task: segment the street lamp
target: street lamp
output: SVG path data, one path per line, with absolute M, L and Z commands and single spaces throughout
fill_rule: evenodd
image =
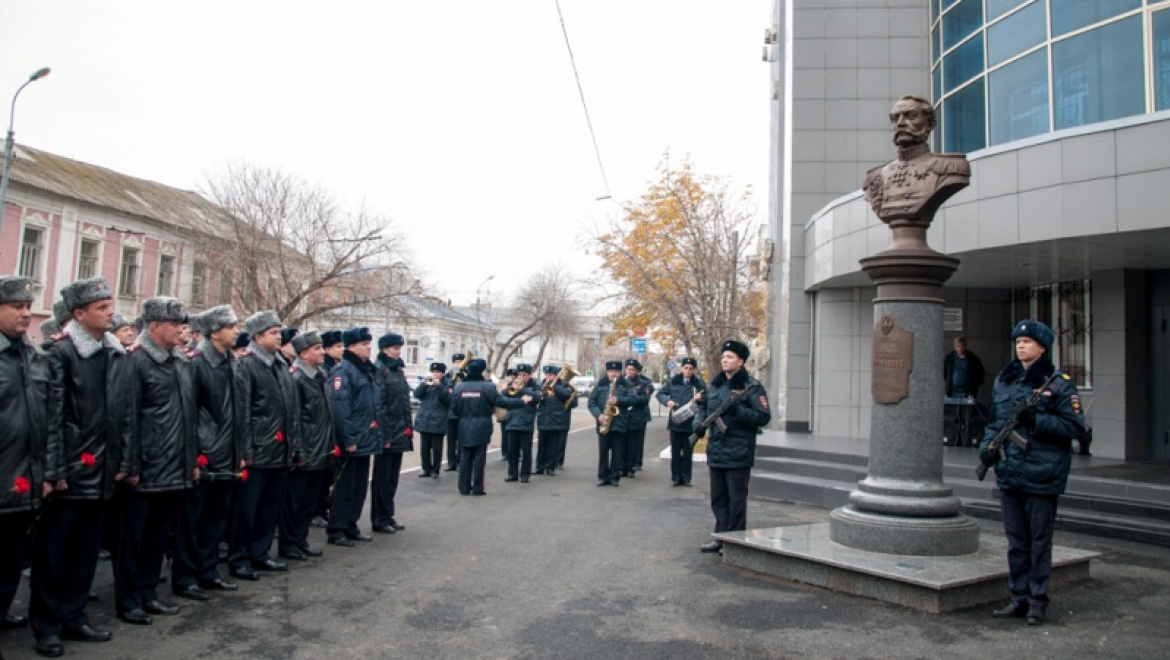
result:
M 476 294 L 475 312 L 476 316 L 476 328 L 475 351 L 476 355 L 480 355 L 480 349 L 479 342 L 482 331 L 480 323 L 480 292 L 485 285 L 494 278 L 494 274 L 489 276 L 477 287 Z
M 49 67 L 43 67 L 30 75 L 28 80 L 17 89 L 12 99 L 10 111 L 10 121 L 6 137 L 4 151 L 4 161 L 2 177 L 0 177 L 0 228 L 2 228 L 3 217 L 9 180 L 9 175 L 14 148 L 14 118 L 16 101 L 22 90 L 31 83 L 47 76 L 51 71 Z

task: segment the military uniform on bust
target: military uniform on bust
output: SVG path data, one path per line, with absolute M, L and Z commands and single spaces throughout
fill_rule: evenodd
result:
M 542 369 L 546 379 L 542 387 L 542 394 L 547 391 L 551 392 L 551 396 L 543 396 L 537 407 L 538 448 L 536 462 L 536 473 L 554 477 L 559 462 L 563 459 L 567 437 L 571 424 L 571 410 L 578 405 L 576 393 L 570 385 L 558 378 L 562 368 L 552 365 L 546 365 Z
M 689 437 L 693 429 L 693 414 L 681 421 L 674 416 L 675 411 L 693 401 L 700 402 L 707 385 L 695 372 L 697 365 L 696 359 L 688 357 L 681 360 L 681 373 L 673 375 L 657 394 L 657 400 L 662 406 L 667 407 L 671 414 L 668 423 L 671 451 L 671 474 L 672 486 L 689 486 L 692 480 L 693 458 L 693 449 L 689 441 Z
M 592 415 L 597 421 L 598 446 L 599 450 L 598 477 L 597 486 L 618 486 L 623 470 L 626 452 L 625 445 L 625 435 L 633 398 L 630 393 L 630 385 L 622 376 L 622 362 L 609 360 L 606 364 L 607 377 L 597 383 L 590 395 L 588 406 Z M 604 428 L 603 421 L 608 424 L 608 428 Z
M 358 524 L 365 502 L 369 481 L 371 457 L 382 453 L 383 437 L 380 427 L 380 385 L 377 369 L 370 361 L 372 337 L 367 327 L 347 329 L 343 334 L 345 350 L 342 360 L 330 374 L 330 386 L 334 408 L 334 417 L 336 441 L 341 450 L 342 467 L 337 477 L 327 531 L 329 543 L 352 548 L 356 541 L 365 542 L 372 541 L 372 537 L 361 533 Z
M 533 367 L 528 364 L 521 364 L 516 366 L 517 380 L 498 398 L 497 406 L 509 410 L 504 420 L 505 446 L 507 447 L 508 475 L 505 481 L 528 483 L 532 467 L 532 446 L 537 405 L 542 399 L 540 389 L 531 378 Z
M 414 429 L 420 436 L 421 468 L 420 477 L 438 478 L 441 471 L 443 439 L 448 427 L 447 421 L 450 410 L 451 388 L 450 382 L 446 376 L 446 364 L 433 362 L 430 366 L 430 375 L 426 381 L 420 383 L 414 390 L 414 396 L 420 403 L 418 413 L 414 421 Z
M 460 447 L 459 490 L 462 495 L 482 496 L 486 494 L 484 487 L 484 470 L 487 448 L 491 440 L 493 425 L 492 419 L 499 395 L 493 384 L 485 379 L 486 362 L 480 358 L 468 361 L 465 379 L 455 386 L 451 403 L 451 411 L 455 416 L 459 427 Z
M 653 381 L 641 374 L 643 367 L 639 361 L 631 358 L 625 361 L 626 380 L 630 385 L 631 408 L 626 430 L 626 452 L 623 462 L 624 472 L 622 476 L 635 477 L 636 471 L 642 470 L 646 427 L 652 418 L 649 408 L 649 403 L 653 396 Z
M 373 458 L 374 463 L 371 492 L 371 525 L 374 532 L 381 533 L 394 533 L 405 528 L 396 519 L 395 497 L 398 486 L 404 452 L 413 451 L 412 411 L 410 401 L 410 389 L 403 370 L 404 363 L 400 356 L 405 340 L 400 334 L 388 333 L 379 339 L 379 351 L 377 359 L 380 382 L 380 404 L 382 419 L 381 428 L 383 436 L 382 451 Z

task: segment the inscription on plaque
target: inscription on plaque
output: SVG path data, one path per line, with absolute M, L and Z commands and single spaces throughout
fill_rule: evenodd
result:
M 913 333 L 901 328 L 891 314 L 884 313 L 874 328 L 872 352 L 872 393 L 875 403 L 884 404 L 895 404 L 909 396 L 909 379 L 913 362 Z

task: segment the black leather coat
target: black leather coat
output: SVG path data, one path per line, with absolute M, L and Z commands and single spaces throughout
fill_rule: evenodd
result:
M 194 369 L 198 411 L 197 440 L 200 454 L 206 457 L 208 463 L 206 470 L 219 474 L 237 473 L 246 451 L 244 444 L 245 438 L 240 418 L 236 413 L 235 389 L 241 362 L 229 352 L 221 353 L 205 339 L 194 352 L 188 354 Z
M 177 350 L 165 351 L 155 345 L 145 333 L 129 351 L 131 370 L 128 389 L 128 399 L 132 412 L 133 431 L 123 455 L 123 472 L 140 478 L 135 490 L 142 492 L 161 492 L 186 489 L 193 485 L 193 472 L 197 464 L 198 447 L 195 430 L 197 417 L 193 370 L 187 358 Z
M 420 401 L 420 406 L 414 422 L 414 431 L 443 435 L 447 433 L 447 422 L 450 411 L 451 389 L 450 382 L 445 375 L 441 380 L 433 385 L 428 385 L 424 382 L 419 384 L 414 391 L 414 397 Z
M 297 437 L 300 438 L 301 460 L 306 464 L 300 469 L 307 470 L 321 470 L 331 465 L 332 452 L 336 446 L 333 413 L 332 395 L 329 389 L 329 380 L 321 368 L 313 368 L 298 359 L 294 364 L 291 373 L 296 393 L 298 414 L 297 421 Z
M 413 451 L 413 430 L 408 431 L 412 425 L 412 411 L 410 401 L 410 388 L 403 371 L 404 362 L 400 359 L 394 359 L 380 353 L 378 357 L 382 416 L 383 441 L 390 444 L 384 451 L 388 453 L 398 453 Z
M 49 424 L 48 411 L 51 405 L 51 365 L 44 352 L 27 336 L 22 339 L 23 347 L 14 348 L 7 337 L 0 333 L 0 514 L 29 511 L 39 506 L 44 475 L 44 457 L 47 431 Z
M 726 469 L 738 469 L 753 467 L 756 447 L 756 438 L 761 428 L 770 422 L 771 416 L 767 393 L 762 384 L 750 377 L 746 369 L 741 368 L 729 380 L 722 371 L 712 381 L 706 394 L 700 402 L 700 413 L 693 419 L 696 427 L 708 416 L 718 410 L 725 400 L 742 391 L 743 393 L 721 417 L 725 430 L 713 423 L 707 433 L 707 462 L 710 467 Z
M 537 429 L 543 431 L 562 431 L 569 430 L 571 419 L 571 410 L 578 406 L 577 396 L 573 389 L 558 378 L 554 382 L 552 396 L 543 396 L 537 407 Z
M 244 437 L 245 459 L 250 459 L 252 467 L 264 469 L 285 468 L 291 465 L 292 456 L 298 449 L 294 423 L 296 413 L 295 392 L 287 364 L 279 353 L 267 354 L 253 343 L 240 361 L 235 394 Z

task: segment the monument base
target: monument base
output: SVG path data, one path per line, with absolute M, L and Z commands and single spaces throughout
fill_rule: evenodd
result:
M 974 519 L 962 514 L 936 518 L 881 515 L 858 510 L 851 504 L 832 511 L 830 515 L 830 539 L 835 543 L 865 551 L 914 556 L 949 556 L 968 555 L 977 551 L 980 546 L 980 525 Z
M 715 534 L 723 543 L 723 560 L 726 564 L 752 571 L 933 613 L 941 613 L 994 602 L 1005 603 L 1009 598 L 1005 539 L 983 534 L 976 553 L 950 557 L 934 557 L 877 553 L 844 546 L 829 540 L 829 523 L 819 523 Z M 1053 546 L 1051 587 L 1058 589 L 1064 585 L 1090 577 L 1090 560 L 1100 553 L 1058 546 Z

